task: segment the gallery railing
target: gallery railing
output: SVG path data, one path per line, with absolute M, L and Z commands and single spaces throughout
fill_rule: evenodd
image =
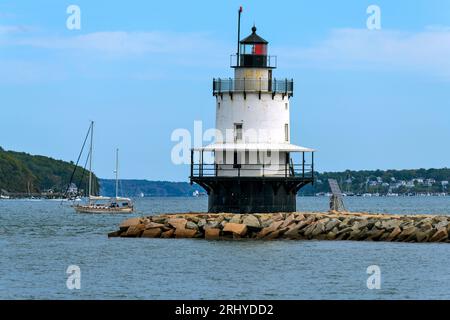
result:
M 271 164 L 217 164 L 195 163 L 191 163 L 191 178 L 202 177 L 269 177 L 297 178 L 310 179 L 314 179 L 314 170 L 313 163 L 293 164 L 281 164 L 277 165 Z
M 247 78 L 239 79 L 231 79 L 233 78 L 223 79 L 219 78 L 217 79 L 213 79 L 213 95 L 216 95 L 226 93 L 244 93 L 251 92 L 268 93 L 266 92 L 274 93 L 278 93 L 283 94 L 289 97 L 293 95 L 293 88 L 294 84 L 292 79 L 281 79 L 283 80 L 275 79 L 251 79 Z

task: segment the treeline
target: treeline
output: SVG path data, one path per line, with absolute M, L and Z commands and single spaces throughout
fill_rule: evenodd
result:
M 38 155 L 32 155 L 22 152 L 6 151 L 0 147 L 0 191 L 11 193 L 41 193 L 50 190 L 54 192 L 65 192 L 75 166 L 74 162 L 68 162 Z M 87 185 L 89 172 L 86 170 L 83 175 L 83 168 L 77 167 L 73 182 L 81 189 L 85 190 Z M 97 179 L 94 174 L 93 185 L 93 193 L 98 194 L 99 187 Z
M 189 183 L 185 182 L 154 181 L 144 180 L 139 180 L 119 180 L 119 192 L 121 196 L 132 197 L 140 196 L 151 197 L 183 196 L 192 196 L 194 191 L 205 192 L 200 186 L 194 184 L 192 187 Z M 115 196 L 115 180 L 111 179 L 100 179 L 100 186 L 101 194 L 107 196 Z
M 306 195 L 311 195 L 323 192 L 330 192 L 328 179 L 336 179 L 340 186 L 343 192 L 359 194 L 366 193 L 386 193 L 390 192 L 399 193 L 405 193 L 444 192 L 448 192 L 448 186 L 444 183 L 450 181 L 450 168 L 444 168 L 442 169 L 422 169 L 400 170 L 367 170 L 355 171 L 349 170 L 342 172 L 331 172 L 315 173 L 315 182 L 314 186 L 309 185 L 300 190 L 299 194 Z
M 446 182 L 450 181 L 450 168 L 437 169 L 389 170 L 371 170 L 315 173 L 315 183 L 302 188 L 298 194 L 303 195 L 312 195 L 324 192 L 330 192 L 328 179 L 336 179 L 343 192 L 356 194 L 369 193 L 386 193 L 390 192 L 401 193 L 449 192 Z M 56 193 L 65 191 L 75 166 L 74 162 L 68 162 L 38 155 L 32 155 L 22 152 L 6 151 L 0 147 L 0 193 L 41 193 L 50 190 Z M 120 180 L 121 195 L 133 197 L 142 195 L 147 196 L 191 196 L 194 191 L 205 192 L 201 187 L 184 182 L 137 180 Z M 93 185 L 93 194 L 99 194 L 111 196 L 115 194 L 115 180 L 105 179 L 98 180 L 94 174 Z M 87 189 L 89 172 L 78 166 L 73 181 L 81 191 Z
M 318 193 L 325 193 L 330 192 L 328 179 L 336 179 L 338 182 L 343 192 L 356 194 L 373 193 L 387 194 L 389 192 L 402 194 L 409 193 L 448 192 L 448 186 L 443 186 L 442 182 L 446 181 L 450 181 L 450 169 L 446 168 L 442 169 L 393 170 L 371 170 L 355 171 L 349 170 L 342 172 L 331 172 L 315 173 L 315 181 L 314 185 L 307 185 L 299 191 L 299 195 L 314 195 Z M 204 194 L 204 190 L 199 186 L 195 184 L 191 186 L 188 182 L 151 181 L 147 180 L 121 180 L 119 189 L 122 196 L 133 197 L 143 195 L 147 197 L 152 196 L 162 197 L 169 196 L 191 196 L 195 189 Z M 109 179 L 100 179 L 101 195 L 111 196 L 115 196 L 115 180 Z

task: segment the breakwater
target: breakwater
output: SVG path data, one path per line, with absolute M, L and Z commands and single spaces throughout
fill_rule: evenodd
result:
M 194 238 L 214 240 L 229 239 L 247 239 L 270 240 L 281 239 L 304 240 L 339 240 L 372 241 L 419 242 L 450 242 L 448 235 L 450 231 L 450 216 L 422 215 L 399 215 L 340 212 L 318 213 L 304 212 L 302 213 L 246 214 L 227 214 L 191 213 L 165 214 L 143 217 L 130 218 L 121 223 L 118 230 L 107 234 L 110 237 L 177 238 Z

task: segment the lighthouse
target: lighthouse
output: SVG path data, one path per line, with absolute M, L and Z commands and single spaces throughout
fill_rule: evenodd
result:
M 290 100 L 294 93 L 294 79 L 276 79 L 274 72 L 277 67 L 277 57 L 269 54 L 269 43 L 258 34 L 256 26 L 252 27 L 250 35 L 240 41 L 240 8 L 239 13 L 237 53 L 230 56 L 230 64 L 235 76 L 227 78 L 214 78 L 212 92 L 215 99 L 216 117 L 216 135 L 214 143 L 191 149 L 190 181 L 203 187 L 208 195 L 208 211 L 212 213 L 226 212 L 239 213 L 296 212 L 296 196 L 298 191 L 306 185 L 314 182 L 314 149 L 291 144 L 291 135 Z

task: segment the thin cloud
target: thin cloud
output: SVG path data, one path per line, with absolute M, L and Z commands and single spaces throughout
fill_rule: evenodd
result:
M 283 56 L 291 67 L 305 67 L 335 69 L 357 69 L 405 71 L 422 72 L 434 75 L 443 76 L 450 79 L 450 33 L 450 29 L 445 27 L 432 27 L 416 33 L 402 32 L 389 30 L 373 31 L 362 29 L 338 29 L 331 32 L 328 38 L 309 48 L 283 48 L 281 52 L 288 52 Z
M 0 25 L 0 34 L 7 34 L 18 33 L 27 32 L 32 30 L 33 29 L 28 26 L 20 25 Z
M 208 34 L 202 33 L 186 33 L 164 32 L 154 31 L 148 32 L 105 31 L 107 32 L 97 32 L 74 36 L 31 37 L 13 39 L 9 44 L 11 45 L 28 46 L 38 48 L 61 50 L 69 50 L 92 51 L 112 55 L 137 55 L 151 53 L 174 53 L 178 54 L 198 52 L 210 52 L 212 48 L 218 46 L 210 38 Z
M 436 76 L 446 81 L 450 81 L 450 28 L 443 26 L 431 26 L 420 32 L 405 32 L 390 30 L 371 31 L 366 29 L 340 29 L 332 30 L 328 37 L 308 47 L 273 48 L 273 51 L 283 53 L 279 58 L 283 61 L 283 66 L 287 68 L 307 68 L 331 70 L 335 69 L 411 73 L 419 73 L 425 75 Z M 19 46 L 47 50 L 50 54 L 61 52 L 68 58 L 72 53 L 78 62 L 85 61 L 90 64 L 104 58 L 120 59 L 139 58 L 151 63 L 156 67 L 169 61 L 172 65 L 185 66 L 199 66 L 210 68 L 221 67 L 226 59 L 223 52 L 232 52 L 232 48 L 223 42 L 217 41 L 212 34 L 202 33 L 150 31 L 145 32 L 105 31 L 74 35 L 68 34 L 64 35 L 50 36 L 32 32 L 20 33 L 0 39 L 0 47 L 15 47 Z M 0 31 L 16 32 L 26 28 L 0 26 Z
M 70 34 L 62 35 L 45 35 L 41 32 L 16 35 L 0 38 L 0 48 L 33 52 L 39 53 L 25 60 L 19 61 L 0 61 L 0 82 L 23 83 L 43 82 L 74 77 L 95 78 L 113 78 L 152 79 L 173 76 L 167 74 L 167 70 L 176 66 L 183 68 L 214 68 L 223 57 L 223 53 L 231 50 L 215 40 L 210 33 L 166 32 L 158 31 L 142 32 L 107 31 L 74 35 Z M 49 73 L 42 69 L 42 64 L 53 71 Z M 34 72 L 23 72 L 22 69 Z M 111 67 L 111 60 L 115 63 Z M 185 72 L 180 73 L 184 76 Z

